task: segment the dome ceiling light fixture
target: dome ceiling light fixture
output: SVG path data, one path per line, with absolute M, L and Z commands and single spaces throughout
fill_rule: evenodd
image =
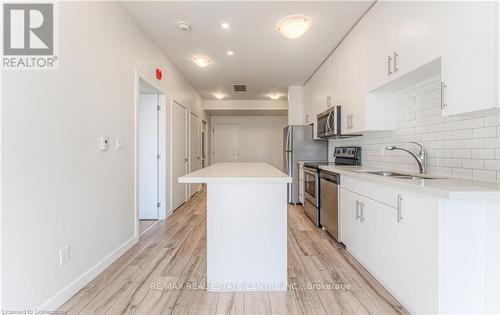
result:
M 212 63 L 212 59 L 210 57 L 202 55 L 196 55 L 191 58 L 194 63 L 200 67 L 204 68 L 205 67 L 206 67 Z
M 293 15 L 287 16 L 281 19 L 276 26 L 276 30 L 280 32 L 284 36 L 288 38 L 292 39 L 300 37 L 306 33 L 310 28 L 312 24 L 312 19 L 306 15 Z
M 220 100 L 226 97 L 226 94 L 225 94 L 221 92 L 216 92 L 212 94 L 214 95 L 214 97 L 219 100 Z

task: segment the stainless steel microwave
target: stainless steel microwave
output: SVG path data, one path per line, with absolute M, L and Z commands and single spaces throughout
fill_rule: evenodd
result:
M 321 113 L 317 115 L 317 138 L 329 138 L 340 137 L 341 133 L 341 106 L 332 106 L 326 110 Z

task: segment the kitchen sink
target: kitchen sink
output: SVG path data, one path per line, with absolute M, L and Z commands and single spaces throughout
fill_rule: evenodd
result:
M 420 175 L 406 174 L 397 172 L 387 171 L 363 171 L 363 173 L 371 174 L 381 176 L 394 178 L 399 179 L 410 179 L 414 180 L 419 179 L 439 179 L 441 178 L 433 177 L 429 177 L 424 175 Z

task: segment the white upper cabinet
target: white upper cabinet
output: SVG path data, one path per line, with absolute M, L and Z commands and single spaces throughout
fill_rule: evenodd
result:
M 368 26 L 366 34 L 366 40 L 367 44 L 365 48 L 367 56 L 367 91 L 372 90 L 383 85 L 392 79 L 393 69 L 393 55 L 396 47 L 395 40 L 395 21 L 394 2 L 390 1 L 379 1 L 370 10 L 363 19 Z
M 340 83 L 342 91 L 341 101 L 342 99 L 342 134 L 355 134 L 360 133 L 365 130 L 366 124 L 366 95 L 367 91 L 366 82 L 366 64 L 367 60 L 366 51 L 366 24 L 362 19 L 359 24 L 351 32 L 345 39 L 340 50 Z
M 497 10 L 498 3 L 494 1 L 462 2 L 443 2 L 439 4 L 443 19 L 441 24 L 442 46 L 442 79 L 444 86 L 442 93 L 443 115 L 452 115 L 487 109 L 498 106 L 495 99 L 496 83 L 495 75 L 497 71 L 496 58 L 496 46 L 498 42 L 498 32 L 496 28 Z
M 440 57 L 440 34 L 439 21 L 443 19 L 436 7 L 436 2 L 382 1 L 375 4 L 365 17 L 365 22 L 369 25 L 367 33 L 367 82 L 368 92 L 378 88 L 418 68 L 431 61 Z
M 440 31 L 440 21 L 446 20 L 447 14 L 442 15 L 436 8 L 437 3 L 432 1 L 396 1 L 392 3 L 392 8 L 391 12 L 394 16 L 393 20 L 395 24 L 395 46 L 392 55 L 392 69 L 394 78 L 410 72 L 440 57 L 441 56 Z
M 369 131 L 394 129 L 394 121 L 392 96 L 406 87 L 440 74 L 443 82 L 442 97 L 442 115 L 454 115 L 500 107 L 496 93 L 499 86 L 498 74 L 499 70 L 498 59 L 498 3 L 494 1 L 452 1 L 378 1 L 353 29 L 309 81 L 306 86 L 307 90 L 306 114 L 310 123 L 315 123 L 314 131 L 316 136 L 316 115 L 332 105 L 342 105 L 341 124 L 342 133 L 348 135 L 358 135 Z
M 329 58 L 329 63 L 330 69 L 329 71 L 331 75 L 331 85 L 330 89 L 331 93 L 331 105 L 342 105 L 341 71 L 341 62 L 339 54 L 339 50 L 335 50 Z
M 330 64 L 330 59 L 327 59 L 306 84 L 306 98 L 307 102 L 306 107 L 307 116 L 309 119 L 309 123 L 313 123 L 314 138 L 317 139 L 317 115 L 332 105 L 332 90 L 331 92 L 332 84 L 332 74 Z

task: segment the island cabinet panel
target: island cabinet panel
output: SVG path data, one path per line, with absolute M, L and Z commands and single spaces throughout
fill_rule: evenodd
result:
M 286 183 L 238 182 L 219 183 L 209 182 L 207 186 L 207 281 L 208 291 L 287 291 L 287 218 Z

